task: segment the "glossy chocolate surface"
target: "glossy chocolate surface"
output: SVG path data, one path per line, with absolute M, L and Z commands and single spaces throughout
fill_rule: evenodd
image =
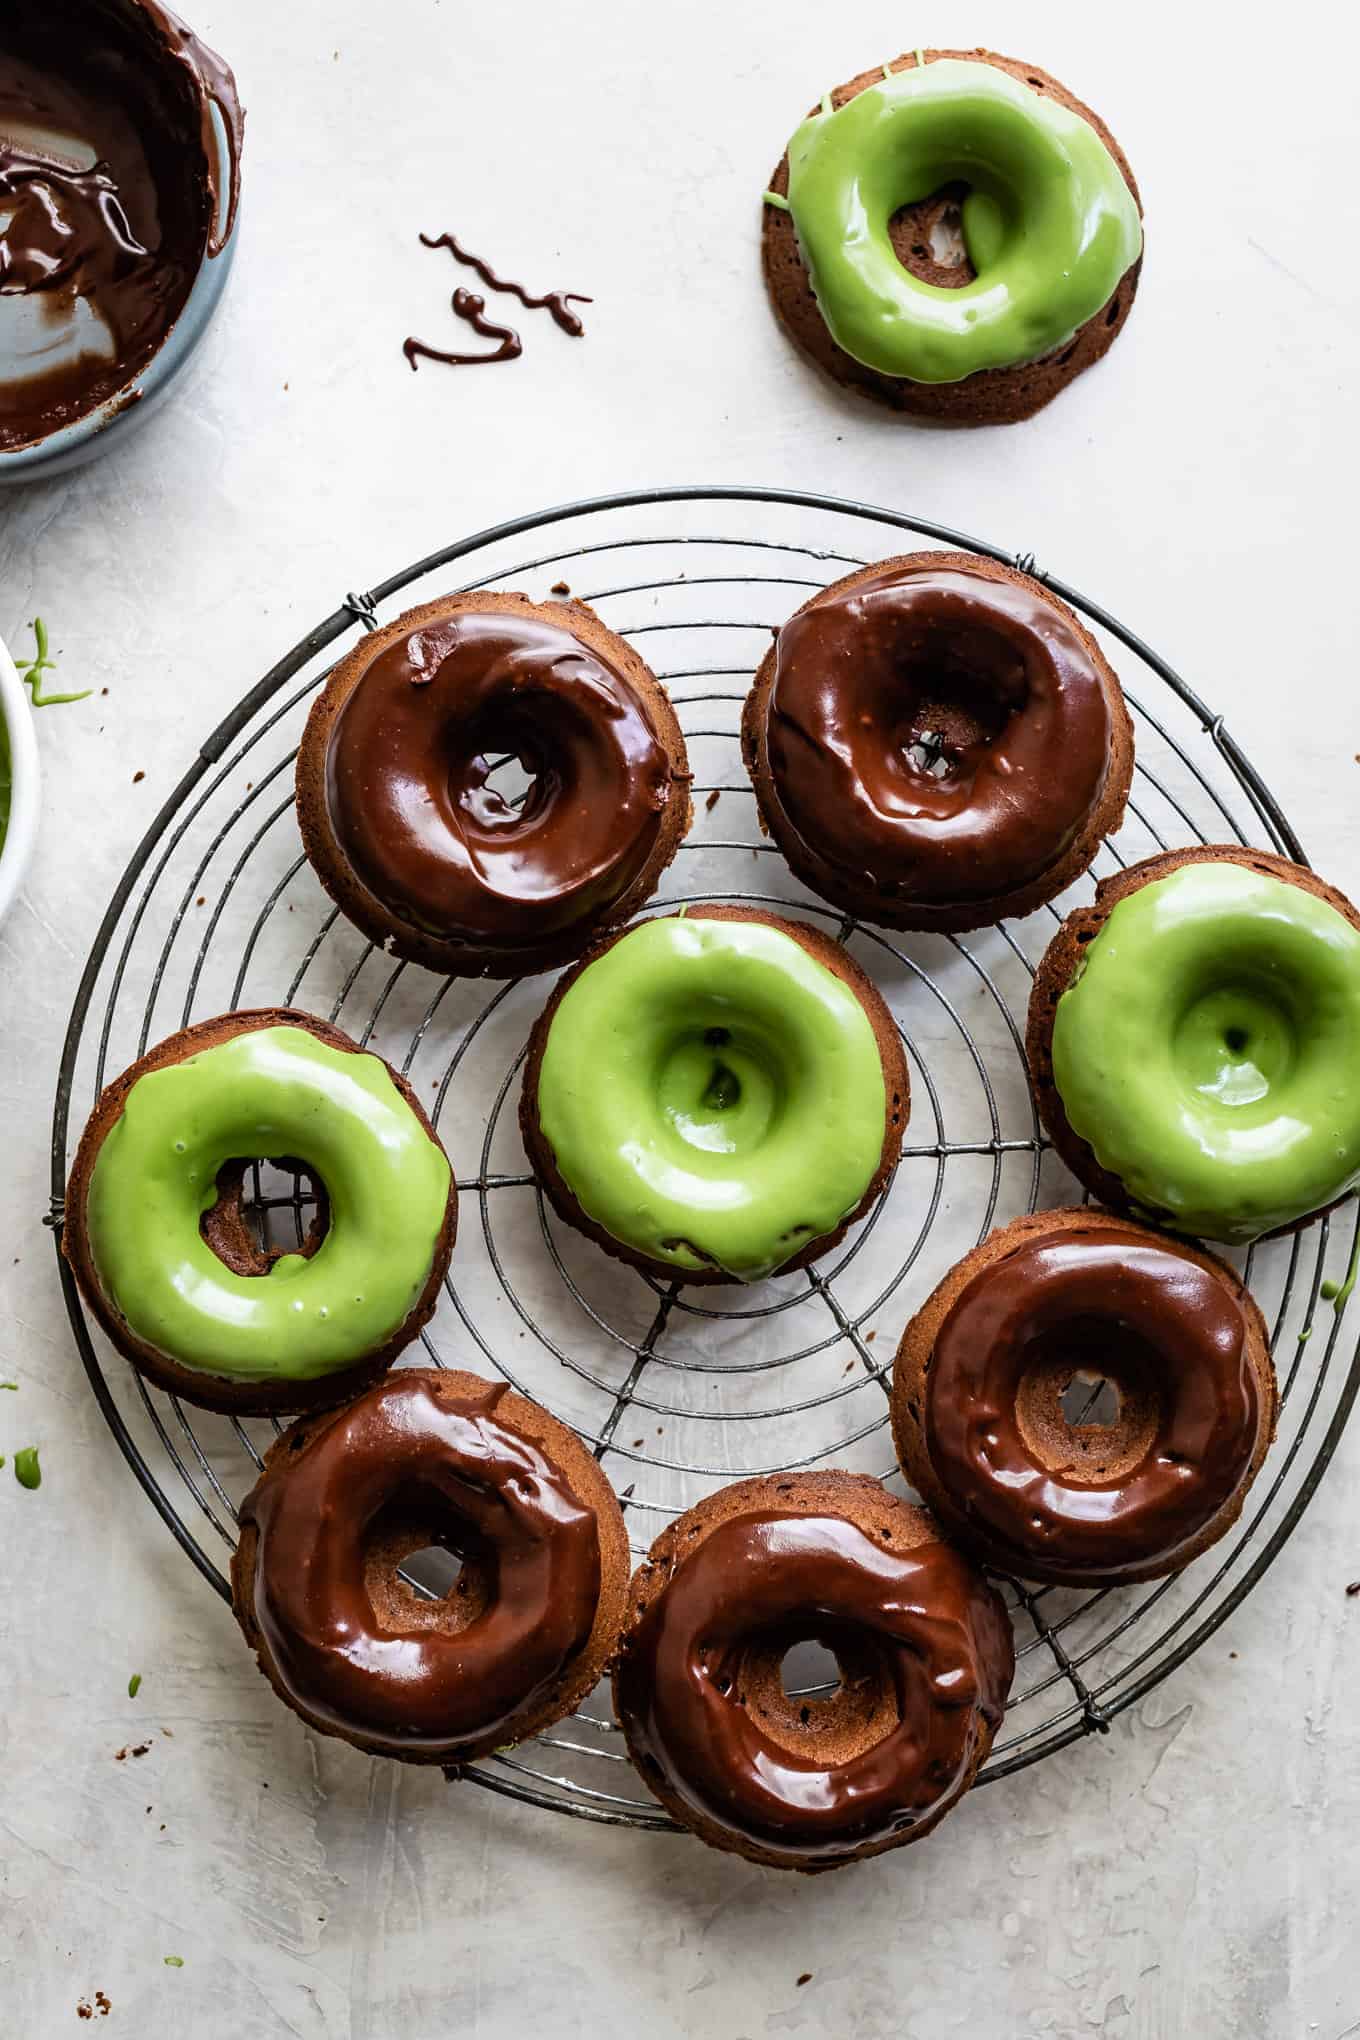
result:
M 419 1374 L 397 1374 L 315 1429 L 298 1454 L 275 1459 L 243 1506 L 242 1522 L 259 1530 L 253 1582 L 253 1612 L 273 1658 L 276 1676 L 302 1711 L 368 1743 L 444 1755 L 494 1734 L 510 1740 L 517 1722 L 580 1653 L 592 1632 L 602 1577 L 596 1516 L 542 1449 L 496 1419 L 505 1384 L 491 1384 L 478 1400 L 441 1399 Z M 368 1543 L 392 1517 L 426 1525 L 438 1518 L 450 1549 L 469 1557 L 488 1582 L 483 1606 L 460 1631 L 415 1623 L 397 1631 L 379 1621 L 366 1578 Z
M 1050 869 L 1072 845 L 1098 805 L 1107 777 L 1111 724 L 1098 670 L 1070 622 L 1036 591 L 957 569 L 887 570 L 800 611 L 779 631 L 767 721 L 768 758 L 778 803 L 811 855 L 855 880 L 906 900 L 933 903 L 1000 898 Z
M 24 318 L 11 306 L 0 329 L 0 451 L 27 445 L 84 415 L 122 390 L 149 363 L 179 319 L 202 259 L 220 252 L 235 220 L 243 117 L 230 70 L 155 0 L 74 0 L 59 9 L 49 0 L 9 0 L 0 17 L 0 299 L 27 300 Z M 219 190 L 212 107 L 222 117 L 230 164 L 229 189 Z
M 1014 1667 L 1012 1632 L 1001 1600 L 961 1555 L 941 1541 L 895 1551 L 840 1516 L 752 1514 L 723 1522 L 681 1561 L 633 1632 L 617 1673 L 616 1698 L 642 1762 L 703 1820 L 789 1860 L 835 1860 L 902 1833 L 947 1806 L 965 1783 L 983 1730 L 1000 1722 Z M 778 1659 L 793 1644 L 815 1638 L 884 1690 L 882 1736 L 840 1762 L 826 1763 L 816 1751 L 825 1723 L 814 1722 L 801 1749 L 796 1733 L 774 1735 L 744 1703 L 743 1680 L 751 1654 Z
M 1246 1318 L 1230 1287 L 1171 1242 L 1156 1243 L 1143 1232 L 1104 1229 L 1033 1240 L 981 1270 L 956 1299 L 937 1335 L 926 1386 L 925 1431 L 931 1463 L 944 1488 L 998 1561 L 1024 1574 L 1031 1563 L 1068 1578 L 1117 1579 L 1123 1570 L 1175 1556 L 1237 1491 L 1250 1466 L 1264 1413 L 1248 1354 Z M 1092 1479 L 1063 1457 L 1025 1418 L 1027 1378 L 1078 1370 L 1107 1375 L 1139 1414 L 1134 1465 L 1113 1479 Z
M 640 879 L 656 845 L 673 784 L 669 757 L 632 682 L 563 626 L 507 610 L 461 611 L 422 627 L 376 655 L 337 716 L 326 754 L 326 793 L 333 834 L 357 877 L 386 912 L 438 937 L 512 954 L 607 911 Z M 505 755 L 516 756 L 534 783 L 521 807 L 508 803 L 490 780 Z

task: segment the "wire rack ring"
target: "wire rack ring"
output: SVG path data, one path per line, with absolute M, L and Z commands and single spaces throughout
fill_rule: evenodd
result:
M 366 592 L 351 592 L 251 690 L 203 743 L 128 864 L 109 904 L 81 979 L 64 1046 L 53 1122 L 51 1223 L 58 1241 L 69 1150 L 103 1082 L 174 1028 L 235 1006 L 296 1004 L 330 1018 L 404 1070 L 452 1154 L 462 1207 L 457 1251 L 441 1304 L 413 1360 L 491 1370 L 571 1422 L 612 1474 L 639 1555 L 669 1518 L 733 1477 L 805 1466 L 850 1466 L 898 1483 L 887 1425 L 888 1372 L 903 1324 L 953 1262 L 998 1223 L 1075 1193 L 1040 1131 L 1025 1070 L 1021 1033 L 1032 972 L 1059 916 L 1102 875 L 1165 847 L 1210 840 L 1260 843 L 1302 861 L 1295 832 L 1220 717 L 1137 634 L 1033 561 L 909 515 L 797 492 L 683 487 L 600 498 L 512 520 L 456 541 Z M 567 585 L 636 646 L 672 692 L 694 764 L 696 823 L 649 912 L 719 899 L 797 912 L 841 938 L 879 983 L 902 1035 L 914 1102 L 901 1163 L 874 1209 L 822 1264 L 749 1290 L 688 1290 L 622 1269 L 558 1223 L 528 1170 L 513 1110 L 527 1035 L 550 981 L 440 981 L 373 948 L 330 906 L 302 857 L 293 813 L 292 762 L 305 711 L 341 648 L 400 608 L 458 589 L 515 588 L 544 600 Z M 1137 769 L 1126 821 L 1069 899 L 1019 922 L 965 937 L 902 937 L 836 914 L 801 888 L 760 832 L 736 737 L 741 704 L 773 628 L 828 580 L 923 542 L 1023 565 L 1085 615 L 1121 675 L 1137 727 Z M 1355 1243 L 1354 1210 L 1238 1258 L 1271 1324 L 1284 1401 L 1277 1445 L 1235 1531 L 1182 1574 L 1150 1586 L 1087 1593 L 1002 1581 L 1016 1628 L 1018 1671 L 1010 1712 L 981 1779 L 998 1779 L 1108 1724 L 1192 1653 L 1262 1577 L 1306 1508 L 1360 1387 L 1360 1357 L 1343 1350 L 1343 1312 L 1321 1298 Z M 95 1397 L 142 1488 L 202 1575 L 222 1594 L 240 1503 L 278 1426 L 206 1416 L 148 1387 L 112 1353 L 86 1314 L 59 1254 L 66 1309 Z M 632 1773 L 602 1692 L 567 1724 L 464 1773 L 489 1790 L 590 1820 L 649 1828 L 672 1826 Z M 262 1238 L 301 1239 L 316 1185 L 257 1162 L 250 1208 Z

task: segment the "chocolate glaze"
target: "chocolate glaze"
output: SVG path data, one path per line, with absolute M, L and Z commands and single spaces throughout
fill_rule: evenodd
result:
M 680 1562 L 633 1632 L 617 1671 L 617 1698 L 643 1762 L 705 1821 L 791 1860 L 835 1860 L 902 1833 L 945 1804 L 967 1777 L 981 1725 L 999 1723 L 1014 1670 L 1012 1633 L 1001 1600 L 958 1552 L 938 1541 L 901 1552 L 882 1545 L 843 1517 L 755 1514 L 728 1519 Z M 810 1736 L 806 1751 L 774 1737 L 743 1704 L 743 1676 L 751 1653 L 778 1658 L 795 1643 L 812 1638 L 884 1686 L 887 1723 L 881 1739 L 840 1763 L 821 1762 Z
M 1148 1561 L 1171 1557 L 1201 1531 L 1237 1490 L 1249 1470 L 1264 1414 L 1249 1359 L 1246 1318 L 1229 1286 L 1173 1244 L 1151 1244 L 1144 1233 L 1104 1229 L 1030 1241 L 979 1272 L 956 1299 L 937 1335 L 927 1378 L 925 1420 L 927 1448 L 938 1479 L 997 1561 L 1022 1573 L 1035 1560 L 1067 1577 L 1112 1579 Z M 1112 1479 L 1089 1479 L 1054 1446 L 1053 1414 L 1060 1382 L 1078 1369 L 1103 1371 L 1116 1384 L 1127 1407 L 1124 1440 L 1133 1439 L 1134 1463 Z
M 453 233 L 445 233 L 435 238 L 420 234 L 421 244 L 430 249 L 447 248 L 456 261 L 473 269 L 489 288 L 514 295 L 526 309 L 547 308 L 558 327 L 573 337 L 582 337 L 584 328 L 581 318 L 569 308 L 574 303 L 593 303 L 592 299 L 579 293 L 557 291 L 541 296 L 533 296 L 519 283 L 498 277 L 486 262 L 464 249 Z
M 460 288 L 454 292 L 451 302 L 455 315 L 469 323 L 479 335 L 499 339 L 500 345 L 493 353 L 471 354 L 438 351 L 415 337 L 408 337 L 402 347 L 412 371 L 417 371 L 419 357 L 450 365 L 479 365 L 518 358 L 523 351 L 519 336 L 513 329 L 497 325 L 484 317 L 485 300 L 477 294 Z
M 337 717 L 326 756 L 326 799 L 336 840 L 356 875 L 386 911 L 436 935 L 510 953 L 538 943 L 617 902 L 640 876 L 655 845 L 672 788 L 671 761 L 630 681 L 565 628 L 503 611 L 459 611 L 396 642 L 372 660 Z M 516 755 L 535 783 L 523 806 L 515 809 L 489 782 L 500 754 Z
M 779 630 L 767 725 L 769 763 L 777 798 L 791 827 L 821 859 L 879 890 L 927 903 L 1003 896 L 1053 866 L 1074 841 L 1099 801 L 1106 780 L 1111 729 L 1100 677 L 1084 645 L 1064 617 L 1036 592 L 955 569 L 884 572 L 803 610 Z
M 0 382 L 0 450 L 30 444 L 111 399 L 145 368 L 179 319 L 202 259 L 220 254 L 233 228 L 237 204 L 243 116 L 231 71 L 156 0 L 75 0 L 58 10 L 47 0 L 9 0 L 0 21 L 0 218 L 0 295 L 36 298 L 55 341 L 67 338 L 82 301 L 95 316 L 94 351 L 61 355 L 32 376 Z M 230 177 L 224 206 L 212 112 L 216 106 L 227 138 Z M 78 143 L 83 158 L 48 150 L 48 132 Z
M 573 1660 L 590 1638 L 602 1579 L 596 1517 L 540 1447 L 495 1420 L 504 1383 L 477 1400 L 441 1401 L 425 1380 L 397 1374 L 312 1432 L 300 1451 L 274 1459 L 243 1507 L 241 1523 L 258 1531 L 252 1610 L 273 1658 L 276 1675 L 302 1712 L 371 1743 L 442 1754 L 512 1726 Z M 434 1515 L 447 1521 L 448 1548 L 466 1554 L 487 1580 L 483 1605 L 458 1632 L 415 1624 L 398 1632 L 380 1623 L 367 1584 L 368 1547 L 386 1518 L 425 1523 Z

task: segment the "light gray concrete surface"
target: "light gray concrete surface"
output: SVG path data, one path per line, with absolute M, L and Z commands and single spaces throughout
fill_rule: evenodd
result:
M 65 1326 L 42 1216 L 53 1075 L 70 998 L 101 908 L 134 842 L 223 707 L 345 591 L 493 518 L 610 487 L 692 480 L 798 485 L 910 508 L 1035 554 L 1140 626 L 1231 718 L 1330 877 L 1358 891 L 1354 588 L 1357 322 L 1354 16 L 1311 1 L 1288 10 L 976 3 L 908 17 L 884 0 L 821 8 L 770 0 L 646 9 L 605 0 L 468 7 L 451 0 L 203 0 L 194 21 L 237 65 L 250 111 L 244 239 L 227 311 L 172 407 L 113 462 L 0 500 L 0 634 L 46 615 L 67 682 L 109 691 L 39 721 L 48 787 L 39 864 L 0 940 L 3 1302 L 0 1306 L 0 1453 L 39 1443 L 45 1482 L 31 1495 L 0 1475 L 0 1992 L 7 2030 L 48 2040 L 102 1989 L 111 2033 L 345 2040 L 803 2036 L 1323 2040 L 1359 2033 L 1360 1601 L 1343 1595 L 1360 1570 L 1360 1435 L 1347 1439 L 1304 1523 L 1257 1593 L 1190 1663 L 1105 1737 L 977 1795 L 922 1849 L 809 1883 L 749 1869 L 669 1837 L 607 1832 L 516 1807 L 304 1736 L 244 1659 L 234 1627 L 141 1499 L 91 1401 Z M 988 43 L 1045 64 L 1105 114 L 1138 170 L 1150 228 L 1138 309 L 1110 359 L 1029 426 L 962 437 L 898 424 L 828 390 L 789 352 L 766 311 L 757 267 L 758 195 L 792 123 L 824 87 L 915 40 Z M 451 224 L 512 273 L 593 293 L 584 343 L 535 323 L 522 362 L 485 372 L 409 374 L 398 349 L 408 330 L 439 332 L 452 278 L 413 238 Z

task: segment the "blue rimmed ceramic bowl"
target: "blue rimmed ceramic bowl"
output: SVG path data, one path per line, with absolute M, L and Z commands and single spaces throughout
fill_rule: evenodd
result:
M 231 218 L 233 163 L 226 125 L 217 104 L 210 104 L 214 184 L 220 195 L 218 216 L 208 240 L 220 239 L 230 217 L 230 231 L 215 254 L 205 245 L 194 280 L 180 315 L 153 358 L 119 390 L 83 415 L 24 446 L 0 450 L 0 486 L 39 480 L 84 463 L 122 441 L 155 410 L 201 342 L 222 300 L 234 261 L 239 233 L 239 207 Z M 155 0 L 119 0 L 130 13 L 142 12 L 170 21 L 178 32 L 183 26 Z M 183 31 L 186 44 L 195 42 L 188 31 Z M 4 374 L 4 359 L 0 356 L 0 379 Z

